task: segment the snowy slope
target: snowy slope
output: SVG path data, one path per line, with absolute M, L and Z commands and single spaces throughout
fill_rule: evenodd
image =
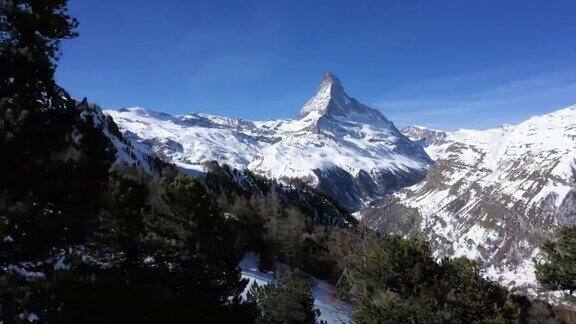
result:
M 537 116 L 515 126 L 505 125 L 499 128 L 481 131 L 475 130 L 460 130 L 453 132 L 444 132 L 415 127 L 405 129 L 406 134 L 423 146 L 430 156 L 436 160 L 425 180 L 397 194 L 383 205 L 366 212 L 366 222 L 385 231 L 422 232 L 431 243 L 438 255 L 463 255 L 482 262 L 488 276 L 499 280 L 506 285 L 520 287 L 535 283 L 532 258 L 538 257 L 538 247 L 561 226 L 576 223 L 576 183 L 574 178 L 576 165 L 576 105 L 542 116 Z
M 424 177 L 431 162 L 424 150 L 406 137 L 378 111 L 365 106 L 347 95 L 337 77 L 329 73 L 324 76 L 315 94 L 302 108 L 300 118 L 257 122 L 200 114 L 173 116 L 140 108 L 133 108 L 107 111 L 120 126 L 121 131 L 142 150 L 154 154 L 187 170 L 201 170 L 203 163 L 214 160 L 228 164 L 237 169 L 246 169 L 273 179 L 287 181 L 298 179 L 322 189 L 348 207 L 356 209 L 366 201 L 417 182 Z
M 154 173 L 158 171 L 155 164 L 156 157 L 138 148 L 133 146 L 132 142 L 126 139 L 124 135 L 120 131 L 116 123 L 96 105 L 90 104 L 85 98 L 76 104 L 76 109 L 81 110 L 81 117 L 85 120 L 92 120 L 95 126 L 101 128 L 104 135 L 109 139 L 115 150 L 116 158 L 113 167 L 136 167 L 141 169 L 148 173 Z

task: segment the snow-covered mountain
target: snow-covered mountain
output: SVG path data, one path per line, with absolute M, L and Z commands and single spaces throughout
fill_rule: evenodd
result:
M 76 101 L 76 107 L 80 112 L 80 116 L 85 120 L 90 120 L 97 128 L 101 129 L 102 133 L 109 139 L 115 151 L 116 159 L 113 167 L 120 168 L 129 166 L 138 168 L 150 174 L 159 172 L 163 162 L 154 155 L 135 147 L 120 131 L 117 125 L 109 115 L 105 114 L 99 106 L 89 103 L 85 97 L 82 101 Z
M 425 180 L 394 195 L 379 205 L 375 204 L 364 212 L 364 221 L 374 227 L 387 232 L 422 233 L 438 255 L 464 255 L 482 262 L 487 274 L 509 286 L 521 286 L 535 282 L 532 259 L 538 256 L 538 247 L 562 225 L 576 223 L 576 105 L 542 116 L 537 116 L 515 126 L 505 125 L 498 128 L 481 131 L 473 130 L 460 130 L 452 132 L 445 132 L 418 127 L 409 127 L 404 130 L 406 135 L 419 143 L 435 161 Z
M 326 73 L 315 94 L 302 108 L 299 118 L 254 122 L 241 119 L 214 116 L 196 113 L 182 116 L 177 116 L 136 108 L 105 111 L 113 118 L 127 138 L 142 151 L 152 153 L 191 172 L 201 172 L 203 163 L 214 160 L 239 169 L 246 169 L 269 178 L 284 181 L 300 180 L 321 189 L 351 209 L 357 209 L 365 202 L 413 184 L 423 179 L 432 161 L 421 147 L 406 137 L 380 112 L 364 105 L 346 94 L 338 78 L 330 73 Z

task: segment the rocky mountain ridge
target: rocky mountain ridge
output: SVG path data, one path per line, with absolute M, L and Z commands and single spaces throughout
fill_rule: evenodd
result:
M 374 204 L 364 212 L 364 221 L 372 227 L 385 232 L 408 233 L 421 236 L 430 242 L 437 255 L 464 255 L 480 262 L 488 275 L 509 286 L 522 287 L 532 286 L 535 282 L 532 259 L 539 257 L 539 247 L 562 226 L 576 223 L 576 105 L 549 114 L 533 117 L 517 125 L 504 125 L 498 128 L 481 131 L 473 130 L 460 130 L 452 132 L 445 132 L 418 127 L 409 127 L 403 130 L 406 135 L 421 145 L 435 161 L 424 181 L 395 194 L 379 204 Z
M 358 209 L 366 202 L 378 197 L 382 197 L 403 187 L 411 185 L 423 179 L 432 161 L 422 148 L 411 141 L 377 110 L 367 107 L 345 93 L 339 79 L 333 74 L 327 72 L 313 96 L 303 107 L 299 118 L 256 122 L 241 119 L 213 116 L 199 113 L 177 116 L 151 111 L 141 108 L 132 108 L 106 111 L 116 122 L 125 136 L 142 151 L 157 155 L 166 161 L 173 163 L 190 173 L 201 173 L 205 162 L 217 161 L 241 170 L 246 169 L 271 179 L 289 182 L 293 180 L 303 181 L 312 186 L 319 188 L 351 210 Z

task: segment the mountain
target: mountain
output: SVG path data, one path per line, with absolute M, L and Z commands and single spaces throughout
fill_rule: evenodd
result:
M 215 116 L 197 113 L 180 116 L 174 116 L 141 108 L 132 108 L 106 111 L 116 122 L 125 136 L 141 150 L 158 156 L 168 162 L 174 163 L 189 173 L 203 172 L 203 164 L 210 161 L 225 163 L 237 169 L 246 169 L 268 178 L 286 182 L 301 181 L 320 189 L 350 209 L 357 209 L 368 201 L 416 183 L 424 178 L 432 161 L 423 149 L 405 136 L 382 113 L 363 104 L 346 94 L 339 79 L 334 74 L 326 73 L 313 97 L 302 107 L 299 118 L 251 122 L 247 120 Z
M 423 147 L 430 157 L 435 161 L 439 152 L 435 149 L 442 144 L 446 143 L 448 134 L 446 132 L 439 130 L 435 130 L 420 126 L 409 126 L 403 129 L 402 128 L 402 133 L 415 142 L 419 146 Z
M 81 117 L 85 120 L 90 119 L 93 124 L 100 129 L 105 137 L 110 141 L 115 153 L 115 157 L 113 166 L 117 168 L 128 167 L 135 167 L 140 169 L 149 174 L 158 173 L 165 163 L 153 154 L 134 146 L 120 131 L 117 125 L 109 115 L 103 113 L 102 109 L 98 105 L 90 104 L 85 97 L 82 101 L 76 101 L 76 109 L 78 109 Z
M 418 127 L 409 127 L 403 130 L 406 135 L 420 144 L 435 161 L 424 181 L 406 189 L 365 210 L 363 220 L 372 227 L 385 232 L 397 232 L 421 235 L 428 240 L 438 256 L 449 255 L 463 255 L 480 261 L 488 276 L 492 277 L 509 286 L 525 287 L 535 283 L 532 259 L 539 256 L 539 248 L 560 226 L 576 223 L 576 105 L 546 115 L 533 117 L 517 125 L 504 125 L 498 128 L 480 131 L 476 130 L 460 130 L 452 132 L 445 132 Z

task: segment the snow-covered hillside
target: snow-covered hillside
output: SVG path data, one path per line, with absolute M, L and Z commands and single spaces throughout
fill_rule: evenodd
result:
M 576 105 L 542 116 L 537 116 L 515 126 L 505 125 L 498 128 L 481 131 L 473 130 L 460 130 L 453 132 L 443 132 L 417 127 L 410 127 L 404 130 L 407 135 L 422 145 L 435 162 L 425 180 L 404 190 L 382 204 L 365 211 L 365 221 L 374 227 L 385 231 L 411 233 L 423 232 L 432 245 L 438 255 L 464 255 L 481 261 L 488 275 L 510 286 L 523 286 L 535 283 L 532 258 L 538 257 L 538 247 L 562 225 L 576 223 L 576 184 L 575 180 L 576 162 Z
M 300 118 L 257 122 L 195 113 L 181 116 L 177 116 L 136 108 L 107 111 L 114 119 L 126 137 L 142 151 L 152 153 L 191 172 L 202 170 L 203 163 L 213 160 L 228 164 L 237 169 L 247 169 L 270 178 L 283 181 L 298 179 L 320 188 L 349 208 L 356 209 L 367 201 L 415 183 L 424 177 L 431 162 L 424 150 L 406 137 L 387 119 L 378 111 L 367 107 L 345 93 L 339 79 L 334 75 L 329 73 L 324 76 L 315 94 L 302 108 Z
M 131 141 L 127 140 L 118 128 L 117 124 L 96 105 L 88 103 L 87 99 L 85 98 L 76 104 L 76 109 L 81 110 L 81 117 L 85 120 L 91 120 L 94 125 L 100 128 L 105 136 L 109 139 L 115 150 L 116 160 L 113 167 L 137 167 L 148 173 L 154 173 L 158 171 L 157 167 L 159 162 L 155 156 L 144 150 L 134 147 Z

